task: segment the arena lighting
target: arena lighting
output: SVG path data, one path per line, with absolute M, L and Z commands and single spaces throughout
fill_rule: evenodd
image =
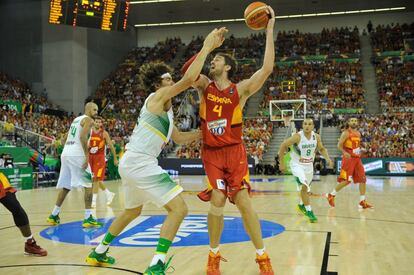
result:
M 343 15 L 355 14 L 368 13 L 381 12 L 401 10 L 405 10 L 407 7 L 394 7 L 392 8 L 369 9 L 363 10 L 344 11 L 332 12 L 316 13 L 306 14 L 286 15 L 280 16 L 276 16 L 276 19 L 301 18 L 306 17 L 328 16 Z M 244 21 L 244 18 L 238 18 L 234 19 L 220 19 L 214 20 L 192 21 L 175 22 L 161 23 L 135 24 L 134 26 L 139 28 L 142 27 L 154 27 L 161 26 L 184 25 L 188 25 L 201 24 L 212 23 L 233 22 L 237 22 Z M 165 1 L 185 1 L 183 0 L 163 0 Z M 144 2 L 149 2 L 148 0 Z
M 141 1 L 131 1 L 130 4 L 144 4 L 155 3 L 172 2 L 185 1 L 187 0 L 145 0 Z

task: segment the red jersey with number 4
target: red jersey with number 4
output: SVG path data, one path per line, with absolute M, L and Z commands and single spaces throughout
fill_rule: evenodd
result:
M 89 139 L 89 151 L 91 155 L 96 155 L 94 156 L 100 155 L 104 156 L 105 154 L 105 140 L 103 136 L 103 130 L 100 130 L 96 132 L 97 131 L 93 130 L 91 131 L 91 135 Z
M 351 156 L 352 157 L 356 158 L 360 158 L 361 154 L 360 144 L 361 140 L 361 135 L 359 131 L 355 131 L 351 129 L 349 129 L 347 130 L 349 135 L 347 139 L 345 141 L 343 146 L 345 151 L 349 153 Z
M 237 89 L 236 84 L 232 83 L 226 88 L 220 91 L 216 86 L 214 82 L 211 82 L 204 91 L 200 106 L 201 127 L 203 136 L 203 144 L 212 147 L 222 147 L 222 146 L 238 144 L 242 143 L 242 111 L 241 111 L 239 95 Z

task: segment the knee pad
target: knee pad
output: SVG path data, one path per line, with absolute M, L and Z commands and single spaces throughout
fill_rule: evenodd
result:
M 224 207 L 217 207 L 212 204 L 210 204 L 210 206 L 209 213 L 215 216 L 222 216 L 224 211 Z

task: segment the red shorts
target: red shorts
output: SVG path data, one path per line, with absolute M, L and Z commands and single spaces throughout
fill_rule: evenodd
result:
M 352 176 L 352 179 L 354 183 L 365 183 L 366 181 L 365 171 L 362 162 L 360 158 L 352 158 L 354 157 L 348 158 L 342 157 L 342 164 L 340 174 L 338 178 L 338 182 L 342 182 L 346 181 L 348 184 L 350 181 L 350 176 Z
M 211 197 L 211 192 L 213 189 L 217 189 L 221 191 L 229 198 L 230 202 L 234 203 L 234 197 L 241 189 L 247 189 L 250 193 L 249 172 L 246 151 L 243 144 L 238 144 L 217 148 L 212 148 L 207 146 L 203 146 L 202 151 L 202 158 L 204 167 L 208 181 L 208 185 L 207 189 L 197 195 L 202 201 L 210 201 Z
M 96 180 L 103 181 L 105 178 L 105 173 L 106 167 L 105 156 L 103 155 L 89 155 L 89 164 L 91 168 L 93 181 L 94 180 Z

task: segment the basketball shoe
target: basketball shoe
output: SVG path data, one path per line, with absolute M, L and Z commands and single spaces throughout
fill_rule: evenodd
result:
M 104 224 L 103 223 L 97 222 L 97 220 L 92 217 L 94 216 L 90 215 L 89 218 L 83 220 L 82 227 L 86 228 L 95 227 L 100 227 Z
M 217 254 L 215 254 L 210 251 L 208 256 L 207 271 L 207 275 L 221 275 L 220 268 L 220 261 L 228 262 L 227 261 L 227 260 L 222 257 L 221 256 L 219 251 Z
M 266 252 L 261 256 L 260 257 L 257 253 L 256 256 L 256 261 L 259 265 L 260 273 L 260 275 L 273 275 L 275 274 L 272 268 L 271 262 L 269 257 L 267 253 Z
M 297 210 L 303 214 L 306 215 L 306 209 L 304 205 L 302 204 L 298 204 L 297 206 Z
M 95 251 L 95 249 L 93 249 L 86 259 L 86 263 L 87 263 L 94 266 L 109 266 L 115 263 L 115 259 L 112 257 L 107 255 L 109 248 L 104 252 L 105 253 L 100 254 Z
M 164 264 L 160 259 L 157 263 L 158 264 L 149 267 L 144 271 L 143 275 L 165 275 L 167 270 L 173 267 L 170 267 L 170 264 L 172 257 Z
M 306 211 L 306 214 L 305 214 L 309 219 L 310 222 L 313 223 L 317 222 L 317 218 L 314 214 L 313 211 Z
M 366 202 L 366 200 L 362 200 L 364 201 L 360 201 L 359 206 L 358 204 L 359 209 L 373 209 L 374 207 Z
M 59 215 L 53 216 L 55 215 L 51 215 L 47 218 L 47 222 L 52 225 L 56 225 L 60 224 L 60 219 Z
M 34 239 L 34 238 L 27 240 L 25 244 L 24 254 L 26 255 L 37 256 L 47 256 L 47 251 L 39 246 Z
M 334 196 L 329 193 L 326 195 L 329 205 L 332 207 L 335 207 L 335 196 Z

